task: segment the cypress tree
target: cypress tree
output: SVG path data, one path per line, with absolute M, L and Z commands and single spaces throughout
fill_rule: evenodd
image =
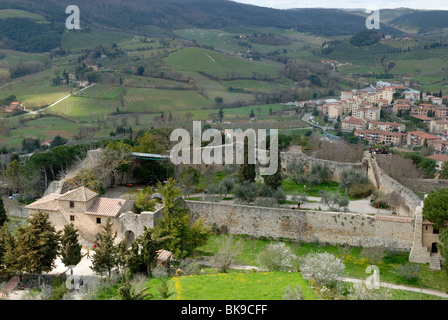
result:
M 95 272 L 100 274 L 106 272 L 108 273 L 108 277 L 110 278 L 112 269 L 117 265 L 117 248 L 114 244 L 114 240 L 117 238 L 117 233 L 112 231 L 112 223 L 109 217 L 104 227 L 103 225 L 103 231 L 98 234 L 98 238 L 95 242 L 96 249 L 94 249 L 95 253 L 93 257 L 91 269 Z
M 54 267 L 54 262 L 59 252 L 59 247 L 60 233 L 56 231 L 54 227 L 49 220 L 48 215 L 49 214 L 39 211 L 29 219 L 29 224 L 26 226 L 18 229 L 17 240 L 17 246 L 15 249 L 15 253 L 18 265 L 22 266 L 24 271 L 30 273 L 39 275 L 39 286 L 41 273 L 51 271 Z
M 0 196 L 0 227 L 4 225 L 8 220 L 7 213 L 4 207 L 4 203 L 2 198 Z
M 238 176 L 240 182 L 247 181 L 251 182 L 255 182 L 256 171 L 255 170 L 255 164 L 249 164 L 248 157 L 249 157 L 248 152 L 248 147 L 249 149 L 248 142 L 248 137 L 245 137 L 244 144 L 244 163 L 240 165 Z
M 81 260 L 82 256 L 81 251 L 82 247 L 78 240 L 78 235 L 77 231 L 72 223 L 64 226 L 63 233 L 61 241 L 62 248 L 61 249 L 61 259 L 65 266 L 76 266 Z
M 270 187 L 274 191 L 281 187 L 283 179 L 283 175 L 281 170 L 281 166 L 280 151 L 278 154 L 278 165 L 276 173 L 272 175 L 265 176 L 264 179 L 264 184 L 265 184 Z

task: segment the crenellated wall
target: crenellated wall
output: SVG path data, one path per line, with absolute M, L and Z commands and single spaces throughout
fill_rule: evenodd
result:
M 410 251 L 413 240 L 413 224 L 411 218 L 403 217 L 395 217 L 391 219 L 387 216 L 376 216 L 350 213 L 284 209 L 280 208 L 271 208 L 210 202 L 184 201 L 191 211 L 194 219 L 202 217 L 207 225 L 226 226 L 231 234 L 244 234 L 277 238 L 285 238 L 310 242 L 317 241 L 332 244 L 347 244 L 352 246 L 375 247 L 380 247 L 397 250 Z

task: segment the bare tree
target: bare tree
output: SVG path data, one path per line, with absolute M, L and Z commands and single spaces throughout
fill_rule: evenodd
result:
M 414 185 L 414 180 L 417 179 L 423 178 L 424 175 L 422 171 L 415 165 L 411 159 L 406 159 L 399 155 L 394 154 L 392 155 L 382 155 L 376 157 L 377 162 L 381 169 L 383 169 L 389 176 L 402 184 L 408 188 L 413 189 Z
M 362 257 L 367 259 L 369 264 L 372 265 L 374 265 L 379 261 L 385 256 L 385 254 L 382 248 L 376 247 L 367 247 L 362 249 L 361 254 Z
M 188 112 L 184 114 L 184 118 L 185 117 L 187 121 L 191 121 L 189 120 L 193 117 L 193 113 L 189 112 Z
M 356 163 L 361 161 L 363 157 L 363 147 L 360 145 L 351 145 L 344 141 L 335 141 L 321 140 L 316 138 L 313 133 L 310 140 L 313 146 L 313 156 L 320 159 L 333 161 L 340 162 L 345 162 Z
M 212 257 L 212 262 L 219 268 L 221 273 L 226 273 L 232 263 L 233 264 L 236 260 L 238 255 L 242 252 L 243 248 L 243 243 L 240 241 L 235 241 L 232 236 L 225 236 L 218 242 L 218 253 Z

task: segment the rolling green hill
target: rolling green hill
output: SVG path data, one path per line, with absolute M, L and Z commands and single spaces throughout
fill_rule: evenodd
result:
M 390 24 L 398 28 L 405 30 L 409 32 L 416 32 L 423 33 L 440 30 L 448 27 L 448 11 L 419 11 L 400 16 L 390 21 Z
M 37 14 L 22 10 L 14 9 L 3 9 L 5 10 L 0 10 L 0 19 L 13 18 L 25 18 L 33 20 L 42 21 L 46 19 L 42 16 Z
M 252 77 L 254 72 L 264 76 L 265 75 L 269 77 L 276 77 L 280 68 L 263 63 L 219 53 L 214 51 L 197 48 L 186 48 L 174 53 L 164 59 L 169 65 L 178 70 L 189 71 L 201 71 L 219 78 L 224 78 L 233 74 L 234 74 L 234 77 Z

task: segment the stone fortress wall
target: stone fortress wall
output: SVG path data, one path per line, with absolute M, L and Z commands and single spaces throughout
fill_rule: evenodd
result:
M 389 217 L 350 213 L 307 210 L 298 210 L 279 208 L 270 208 L 212 202 L 184 201 L 191 211 L 194 219 L 203 218 L 207 225 L 220 227 L 226 226 L 230 234 L 245 234 L 255 236 L 271 237 L 275 239 L 283 238 L 308 242 L 318 241 L 322 243 L 337 244 L 347 244 L 352 246 L 375 247 L 406 251 L 411 250 L 413 239 L 413 228 L 412 219 L 405 217 L 396 217 L 396 219 L 387 219 Z
M 315 163 L 326 165 L 330 170 L 332 180 L 339 181 L 340 174 L 345 170 L 356 171 L 366 174 L 376 188 L 386 193 L 396 191 L 403 200 L 404 205 L 397 210 L 398 215 L 372 215 L 338 212 L 332 212 L 309 210 L 296 210 L 281 208 L 271 208 L 213 202 L 184 201 L 185 205 L 191 210 L 193 219 L 204 218 L 206 225 L 226 226 L 230 234 L 244 234 L 277 238 L 284 238 L 309 242 L 317 241 L 332 244 L 346 244 L 354 246 L 375 247 L 381 247 L 388 249 L 410 251 L 410 262 L 428 263 L 430 258 L 427 248 L 423 247 L 421 200 L 415 193 L 387 175 L 377 164 L 375 160 L 366 155 L 361 163 L 342 163 L 312 158 L 300 152 L 285 152 L 281 154 L 282 170 L 286 171 L 287 165 L 292 161 L 301 161 L 304 165 L 305 170 L 309 170 Z M 161 218 L 162 208 L 154 212 L 145 212 L 138 214 L 127 212 L 120 214 L 117 218 L 119 240 L 124 239 L 132 240 L 144 233 L 144 227 L 152 228 L 157 224 L 157 220 Z M 64 186 L 58 185 L 59 189 Z

